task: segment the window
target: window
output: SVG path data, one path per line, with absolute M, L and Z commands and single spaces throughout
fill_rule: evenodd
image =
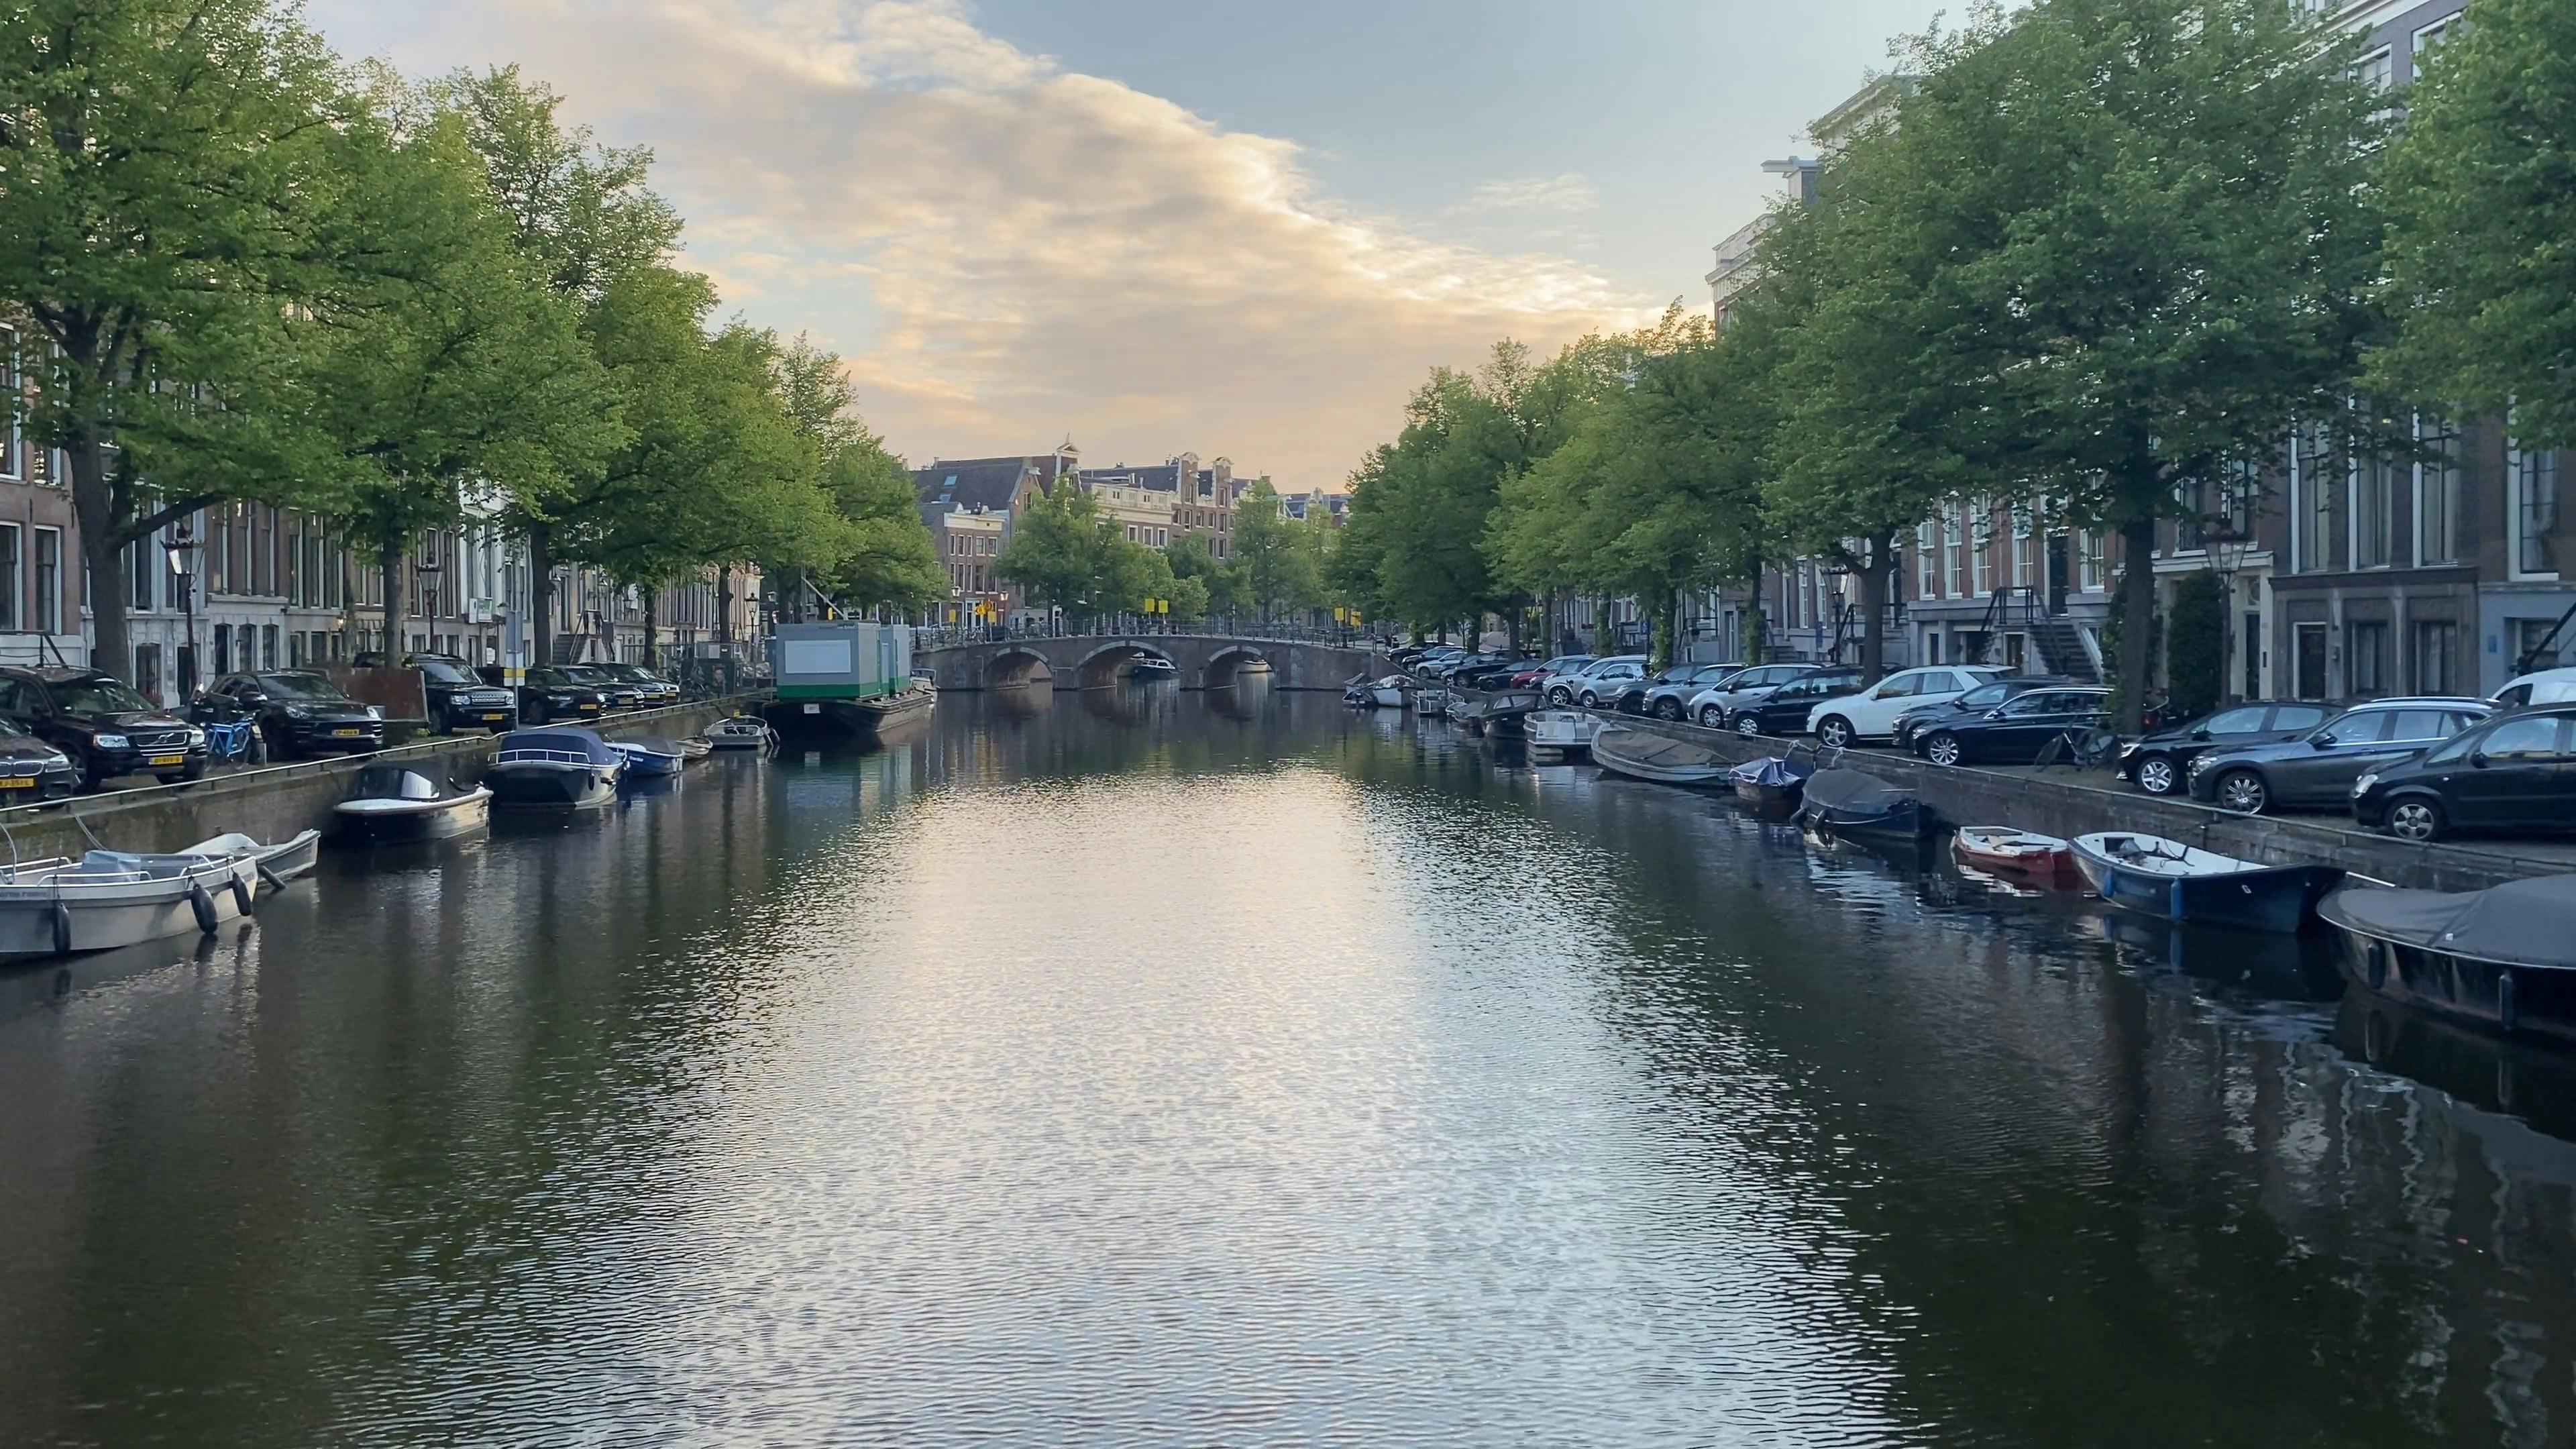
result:
M 155 576 L 167 568 L 153 539 L 146 538 L 131 541 L 125 549 L 126 585 L 131 608 L 143 611 L 151 610 L 156 597 Z
M 29 460 L 23 434 L 24 392 L 19 363 L 19 334 L 15 328 L 0 327 L 0 478 L 21 479 L 27 477 Z
M 2034 576 L 2036 572 L 2036 548 L 2032 507 L 2026 503 L 2014 503 L 2011 509 L 2011 585 L 2017 588 L 2034 586 Z
M 2090 593 L 2103 591 L 2105 575 L 2105 534 L 2088 530 L 2079 535 L 2080 564 L 2079 571 L 2079 591 Z
M 157 700 L 161 692 L 161 650 L 157 642 L 135 646 L 135 692 L 149 700 Z
M 1966 579 L 1963 538 L 1965 510 L 1961 506 L 1944 510 L 1942 517 L 1941 564 L 1943 576 L 1943 592 L 1950 597 L 1963 597 L 1966 592 Z
M 2522 661 L 2529 661 L 2528 668 L 2534 670 L 2559 667 L 2562 662 L 2561 652 L 2556 647 L 2559 621 L 2555 618 L 2524 618 L 2511 621 L 2515 647 L 2513 667 L 2519 670 L 2525 667 Z
M 2390 742 L 2433 741 L 2447 738 L 2456 729 L 2456 717 L 2446 711 L 2425 709 L 2392 710 L 2393 721 L 2387 733 L 2378 737 Z
M 2200 728 L 2213 735 L 2256 733 L 2261 731 L 2266 710 L 2260 707 L 2232 709 L 2211 717 Z
M 2420 620 L 2412 625 L 2416 692 L 2424 694 L 2446 694 L 2454 692 L 2458 675 L 2458 627 L 2449 621 Z
M 2325 720 L 2325 711 L 2321 708 L 2306 706 L 2285 706 L 2275 710 L 2270 728 L 2277 730 L 2301 730 L 2314 728 Z
M 278 664 L 279 626 L 273 624 L 262 626 L 262 655 L 261 668 L 275 669 Z
M 1916 565 L 1916 597 L 1927 598 L 1937 595 L 1939 584 L 1933 525 L 1926 522 L 1917 526 L 1915 543 Z
M 2388 95 L 2395 90 L 2395 77 L 2392 48 L 2384 47 L 2358 61 L 2353 73 L 2373 94 Z M 2382 119 L 2394 116 L 2393 106 L 2378 113 Z
M 2458 557 L 2458 519 L 2460 498 L 2465 489 L 2465 443 L 2456 428 L 2448 424 L 2419 418 L 2416 423 L 2418 442 L 2429 452 L 2415 467 L 2415 565 L 2420 566 L 2454 563 Z
M 212 670 L 219 675 L 230 671 L 233 667 L 231 652 L 232 625 L 217 622 L 212 631 Z
M 2337 489 L 2330 485 L 2335 473 L 2318 429 L 2311 427 L 2296 432 L 2292 441 L 2290 482 L 2294 525 L 2292 570 L 2313 573 L 2330 569 L 2333 563 L 2332 543 Z
M 2394 552 L 2394 508 L 2398 462 L 2387 457 L 2369 456 L 2356 459 L 2352 473 L 2351 539 L 2348 549 L 2355 568 L 2384 568 L 2392 563 Z
M 1981 502 L 1972 517 L 1971 530 L 1967 543 L 1971 565 L 1973 595 L 1984 596 L 1991 588 L 1991 565 L 1988 552 L 1992 541 L 1992 506 Z
M 2560 718 L 2543 716 L 2508 720 L 2488 733 L 2479 749 L 2493 759 L 2549 759 L 2564 752 L 2560 743 L 2563 722 Z
M 1921 674 L 1905 673 L 1890 677 L 1879 685 L 1871 697 L 1882 700 L 1914 697 L 1923 692 L 1924 678 Z
M 2389 644 L 2387 623 L 2379 621 L 2351 622 L 2347 627 L 2347 692 L 2354 697 L 2368 697 L 2386 692 L 2386 684 Z
M 15 524 L 0 525 L 0 631 L 15 632 L 21 628 L 21 529 Z
M 2512 495 L 2508 505 L 2511 559 L 2515 576 L 2528 579 L 2554 579 L 2558 577 L 2554 534 L 2558 524 L 2558 454 L 2555 450 L 2514 448 L 2508 449 L 2508 480 Z
M 2376 743 L 2386 738 L 2386 731 L 2392 711 L 2352 711 L 2338 718 L 2320 735 L 2323 739 L 2340 744 Z

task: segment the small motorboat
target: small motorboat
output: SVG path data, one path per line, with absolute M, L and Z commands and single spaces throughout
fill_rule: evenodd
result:
M 2338 934 L 2344 970 L 2374 993 L 2503 1031 L 2576 1041 L 2576 874 L 2521 879 L 2479 891 L 2452 893 L 2346 885 L 2323 898 L 2316 912 Z
M 1599 730 L 1591 744 L 1592 758 L 1604 771 L 1655 783 L 1684 786 L 1706 785 L 1720 781 L 1731 767 L 1705 745 L 1631 729 L 1612 727 Z
M 1934 815 L 1915 794 L 1860 770 L 1838 767 L 1819 769 L 1805 780 L 1797 818 L 1802 825 L 1828 837 L 1906 849 L 1916 848 L 1933 828 Z
M 1458 696 L 1463 703 L 1451 706 L 1450 719 L 1480 733 L 1520 734 L 1527 716 L 1546 707 L 1544 697 L 1537 690 L 1503 690 L 1472 698 L 1462 693 Z
M 143 854 L 93 850 L 76 860 L 64 858 L 0 868 L 0 958 L 44 957 L 113 949 L 192 931 L 212 935 L 225 922 L 252 914 L 259 880 L 253 855 Z
M 1391 675 L 1377 680 L 1358 679 L 1350 683 L 1343 692 L 1343 701 L 1356 707 L 1385 708 L 1402 708 L 1407 701 L 1406 679 L 1400 675 Z
M 274 889 L 282 889 L 289 882 L 311 872 L 317 863 L 322 832 L 309 828 L 284 841 L 267 845 L 245 834 L 229 833 L 189 846 L 178 854 L 224 858 L 245 854 L 252 856 L 260 880 Z
M 518 730 L 504 736 L 484 778 L 496 803 L 511 805 L 584 806 L 613 801 L 626 759 L 589 728 L 548 727 Z
M 775 733 L 763 718 L 753 715 L 737 715 L 713 722 L 704 730 L 704 737 L 712 750 L 763 750 L 772 746 L 776 738 Z
M 1445 714 L 1454 699 L 1449 691 L 1438 689 L 1424 689 L 1416 692 L 1413 699 L 1414 714 L 1421 716 L 1440 716 Z
M 2075 888 L 2085 881 L 2076 868 L 2069 843 L 2064 839 L 1998 826 L 1963 826 L 1958 829 L 1952 849 L 1962 865 L 2018 885 L 2053 888 Z
M 631 784 L 646 779 L 664 778 L 679 775 L 689 759 L 683 747 L 671 740 L 648 739 L 609 741 L 609 747 L 624 758 L 624 767 L 620 779 Z
M 2080 836 L 2071 841 L 2071 853 L 2086 882 L 2104 901 L 2174 921 L 2289 933 L 2297 932 L 2319 902 L 2345 875 L 2340 868 L 2304 866 L 2269 867 L 2192 847 L 2165 838 L 2132 832 L 2107 832 Z
M 1763 811 L 1782 815 L 1794 812 L 1801 802 L 1806 784 L 1818 768 L 1813 760 L 1800 760 L 1794 749 L 1790 754 L 1764 757 L 1735 766 L 1727 775 L 1730 786 L 1738 799 Z
M 1167 659 L 1145 654 L 1133 660 L 1130 667 L 1130 678 L 1139 681 L 1175 678 L 1178 673 L 1177 666 Z
M 1534 758 L 1563 760 L 1588 754 L 1604 723 L 1597 717 L 1581 710 L 1551 709 L 1531 713 L 1524 722 L 1525 738 Z
M 683 755 L 685 762 L 693 763 L 706 757 L 712 750 L 712 744 L 702 736 L 691 736 L 673 742 Z
M 493 792 L 484 786 L 460 784 L 422 763 L 403 765 L 374 765 L 358 771 L 348 798 L 334 807 L 334 822 L 342 839 L 358 845 L 392 844 L 451 838 L 486 827 Z

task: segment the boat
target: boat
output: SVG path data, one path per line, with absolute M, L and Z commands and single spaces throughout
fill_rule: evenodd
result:
M 1343 701 L 1356 707 L 1399 708 L 1405 706 L 1407 695 L 1405 678 L 1399 674 L 1372 681 L 1364 678 L 1353 680 L 1343 691 Z
M 486 827 L 494 791 L 483 786 L 462 784 L 435 773 L 424 763 L 371 766 L 357 772 L 348 798 L 334 807 L 334 822 L 342 839 L 356 845 L 392 844 L 451 838 Z
M 1139 682 L 1178 677 L 1177 667 L 1170 660 L 1146 654 L 1132 661 L 1129 677 Z
M 1817 770 L 1805 781 L 1797 817 L 1801 824 L 1825 836 L 1870 844 L 1889 845 L 1911 849 L 1925 839 L 1933 825 L 1933 814 L 1917 796 L 1863 771 L 1836 766 Z
M 2268 867 L 2139 832 L 2103 832 L 2075 837 L 2069 849 L 2086 882 L 2106 902 L 2174 921 L 2286 932 L 2297 932 L 2321 899 L 2344 877 L 2340 868 L 2305 866 Z
M 1580 710 L 1552 709 L 1533 712 L 1524 721 L 1525 737 L 1534 757 L 1565 759 L 1587 754 L 1604 723 L 1596 716 Z
M 2576 1042 L 2576 874 L 2521 879 L 2479 891 L 2452 893 L 2347 884 L 2318 903 L 2317 914 L 2337 932 L 2345 971 L 2373 993 L 2508 1033 L 2527 1033 Z
M 761 710 L 764 718 L 783 740 L 808 745 L 876 745 L 899 726 L 928 719 L 938 699 L 935 685 L 911 672 L 911 628 L 903 625 L 839 619 L 837 622 L 780 624 L 772 644 L 776 652 L 776 698 Z
M 1599 730 L 1591 744 L 1592 758 L 1604 771 L 1655 783 L 1688 786 L 1711 784 L 1723 778 L 1730 767 L 1705 745 L 1636 730 L 1612 727 Z
M 712 750 L 711 742 L 702 736 L 691 736 L 673 742 L 681 752 L 685 762 L 692 763 L 705 758 Z
M 2018 884 L 2054 888 L 2074 888 L 2083 884 L 2085 879 L 2076 868 L 2069 843 L 2063 839 L 2000 826 L 1963 826 L 1958 829 L 1952 848 L 1962 865 Z
M 1413 712 L 1421 716 L 1440 716 L 1445 714 L 1454 698 L 1448 690 L 1424 689 L 1416 692 L 1413 699 Z
M 507 805 L 584 806 L 604 803 L 614 798 L 625 758 L 591 730 L 572 726 L 516 730 L 504 736 L 484 778 L 496 803 Z
M 775 742 L 775 734 L 763 719 L 752 715 L 737 715 L 713 722 L 705 729 L 703 737 L 711 750 L 730 751 L 767 749 Z
M 272 889 L 282 889 L 289 882 L 311 872 L 317 863 L 322 832 L 309 828 L 282 842 L 263 843 L 246 834 L 228 833 L 191 845 L 177 854 L 222 858 L 245 853 L 252 857 L 260 880 Z
M 1727 777 L 1736 798 L 1760 809 L 1784 814 L 1792 812 L 1801 804 L 1806 783 L 1818 769 L 1813 760 L 1800 760 L 1793 750 L 1791 754 L 1769 756 L 1739 764 L 1729 771 Z
M 91 850 L 77 860 L 64 858 L 0 868 L 0 958 L 33 958 L 107 950 L 192 932 L 212 935 L 223 923 L 252 914 L 259 880 L 257 862 L 249 852 L 228 855 L 144 854 Z
M 665 739 L 648 739 L 609 741 L 609 747 L 624 758 L 621 782 L 677 776 L 685 766 L 688 756 L 679 744 Z
M 1480 733 L 1520 734 L 1527 715 L 1546 707 L 1544 697 L 1538 690 L 1503 690 L 1473 697 L 1462 692 L 1450 709 L 1450 719 Z

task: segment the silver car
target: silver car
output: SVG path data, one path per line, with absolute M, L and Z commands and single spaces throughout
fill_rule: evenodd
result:
M 1813 671 L 1816 666 L 1811 663 L 1782 663 L 1751 666 L 1738 670 L 1690 697 L 1685 706 L 1687 717 L 1711 728 L 1722 728 L 1734 711 L 1770 690 Z

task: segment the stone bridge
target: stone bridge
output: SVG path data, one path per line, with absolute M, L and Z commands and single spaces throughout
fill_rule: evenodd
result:
M 1277 689 L 1338 690 L 1346 680 L 1373 667 L 1368 649 L 1315 642 L 1178 634 L 1138 634 L 1017 638 L 915 648 L 915 664 L 933 671 L 940 689 L 985 690 L 1049 683 L 1060 687 L 1097 688 L 1111 685 L 1141 658 L 1161 658 L 1175 666 L 1182 688 L 1221 688 L 1246 672 L 1266 672 Z

